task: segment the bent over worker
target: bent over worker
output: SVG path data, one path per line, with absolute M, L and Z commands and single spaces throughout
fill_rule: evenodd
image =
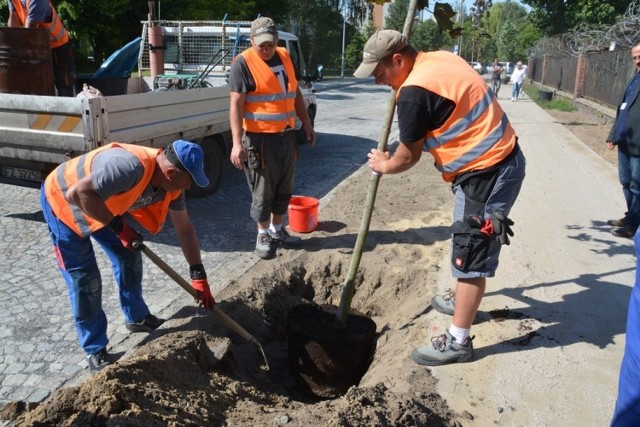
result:
M 244 170 L 252 197 L 250 216 L 257 224 L 258 232 L 254 254 L 263 259 L 271 258 L 274 254 L 274 244 L 295 245 L 300 243 L 300 237 L 290 235 L 283 222 L 293 190 L 297 153 L 297 144 L 294 131 L 296 115 L 300 119 L 309 144 L 315 145 L 315 136 L 298 83 L 292 60 L 286 48 L 277 47 L 278 33 L 273 19 L 262 17 L 253 21 L 250 31 L 251 46 L 235 58 L 231 66 L 229 79 L 230 97 L 230 120 L 233 144 L 230 160 L 237 169 Z
M 525 175 L 525 159 L 517 143 L 515 132 L 502 109 L 482 78 L 458 56 L 446 51 L 417 52 L 400 32 L 384 29 L 373 34 L 364 47 L 364 60 L 353 75 L 362 78 L 373 74 L 376 84 L 386 84 L 396 90 L 397 110 L 400 142 L 393 155 L 373 148 L 368 155 L 370 168 L 381 174 L 400 173 L 412 167 L 420 160 L 423 151 L 430 151 L 444 180 L 451 183 L 455 200 L 452 227 L 452 272 L 456 282 L 456 291 L 433 299 L 432 304 L 435 309 L 446 314 L 453 314 L 453 323 L 446 332 L 412 353 L 413 360 L 420 365 L 438 365 L 472 360 L 473 344 L 470 329 L 485 291 L 486 278 L 495 276 L 501 246 L 509 243 L 512 221 L 507 218 L 519 192 Z
M 70 47 L 68 33 L 53 6 L 49 0 L 8 0 L 9 14 L 8 27 L 43 28 L 49 30 L 49 40 L 52 51 L 54 82 L 59 96 L 75 97 L 76 67 Z
M 171 219 L 190 271 L 192 287 L 199 292 L 200 304 L 208 308 L 215 303 L 208 284 L 206 272 L 202 263 L 199 243 L 186 209 L 184 191 L 190 188 L 192 180 L 201 188 L 209 184 L 203 169 L 204 152 L 197 144 L 177 139 L 163 150 L 128 144 L 112 143 L 61 164 L 47 176 L 41 190 L 41 203 L 60 271 L 67 284 L 75 324 L 80 344 L 85 352 L 90 371 L 96 372 L 113 362 L 107 348 L 107 319 L 101 304 L 102 282 L 90 237 L 94 239 L 106 253 L 110 260 L 119 290 L 119 301 L 124 315 L 126 328 L 132 332 L 152 332 L 164 322 L 151 313 L 142 296 L 142 261 L 140 247 L 143 237 L 128 224 L 123 216 L 126 212 L 148 231 L 155 234 L 160 231 L 168 214 Z

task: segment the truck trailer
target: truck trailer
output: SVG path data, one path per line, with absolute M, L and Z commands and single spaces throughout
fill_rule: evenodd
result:
M 210 63 L 210 56 L 184 56 L 179 68 L 168 65 L 164 76 L 145 76 L 149 57 L 148 22 L 144 22 L 138 66 L 138 76 L 127 77 L 121 93 L 107 96 L 71 98 L 9 93 L 0 94 L 0 182 L 37 188 L 49 173 L 62 162 L 112 142 L 139 144 L 152 147 L 163 147 L 173 140 L 184 139 L 200 144 L 205 152 L 205 168 L 210 184 L 207 188 L 192 187 L 189 195 L 204 196 L 214 193 L 222 180 L 223 162 L 228 161 L 230 145 L 229 94 L 226 86 L 231 56 L 221 62 L 206 76 L 202 75 L 202 66 Z M 203 43 L 210 43 L 212 52 L 235 47 L 238 54 L 247 47 L 246 40 L 239 41 L 237 35 L 243 33 L 238 29 L 247 27 L 246 22 L 221 21 L 159 21 L 167 48 L 186 53 L 188 45 L 197 45 L 204 52 Z M 317 110 L 317 105 L 313 83 L 315 76 L 308 75 L 297 38 L 293 34 L 281 32 L 281 42 L 292 54 L 299 77 L 300 85 L 312 122 Z M 194 75 L 200 77 L 197 87 L 158 86 L 163 78 L 178 81 L 189 81 Z M 101 84 L 111 84 L 110 79 L 87 79 L 99 89 Z M 207 31 L 188 31 L 198 27 L 207 28 Z M 220 28 L 219 35 L 209 30 Z M 181 36 L 174 28 L 185 30 Z M 188 33 L 198 35 L 190 37 Z

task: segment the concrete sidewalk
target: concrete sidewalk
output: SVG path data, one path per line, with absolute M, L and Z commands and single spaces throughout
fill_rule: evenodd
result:
M 528 98 L 510 103 L 510 91 L 501 91 L 501 103 L 516 131 L 527 160 L 527 175 L 519 198 L 510 216 L 515 222 L 513 244 L 503 249 L 500 267 L 495 278 L 489 280 L 477 323 L 471 328 L 478 361 L 469 364 L 437 367 L 432 372 L 440 379 L 439 390 L 456 411 L 468 410 L 478 416 L 467 425 L 552 426 L 604 426 L 610 423 L 617 394 L 618 374 L 624 348 L 626 316 L 629 296 L 634 282 L 636 262 L 632 240 L 613 237 L 605 220 L 620 217 L 626 209 L 615 167 L 605 161 Z M 505 320 L 498 322 L 487 322 L 488 311 L 506 309 Z

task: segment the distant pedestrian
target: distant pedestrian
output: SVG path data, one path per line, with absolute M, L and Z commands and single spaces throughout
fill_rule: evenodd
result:
M 607 148 L 611 150 L 616 146 L 618 147 L 618 173 L 626 203 L 627 210 L 622 218 L 618 219 L 608 220 L 607 224 L 617 227 L 610 232 L 617 237 L 633 238 L 640 223 L 640 103 L 639 99 L 640 89 L 640 42 L 636 42 L 631 49 L 631 56 L 637 70 L 635 75 L 627 85 L 620 104 L 618 105 L 616 118 L 606 142 Z
M 624 354 L 620 370 L 619 379 L 618 395 L 613 417 L 611 427 L 635 427 L 640 426 L 640 266 L 636 261 L 636 274 L 635 283 L 630 296 L 626 327 L 626 341 Z M 636 232 L 634 239 L 636 254 L 636 260 L 640 260 L 640 232 Z
M 494 61 L 490 65 L 490 69 L 492 74 L 491 77 L 491 87 L 494 94 L 497 99 L 499 91 L 501 87 L 501 81 L 503 69 L 502 65 L 500 63 L 498 58 L 496 57 Z
M 473 340 L 470 330 L 485 291 L 487 278 L 495 275 L 502 246 L 510 243 L 512 221 L 507 217 L 519 193 L 525 174 L 525 159 L 514 130 L 496 99 L 492 97 L 485 80 L 458 56 L 447 51 L 417 52 L 400 32 L 389 30 L 375 32 L 364 46 L 364 60 L 353 75 L 360 78 L 374 75 L 376 84 L 386 84 L 396 91 L 399 143 L 393 155 L 373 148 L 368 155 L 370 169 L 379 174 L 401 173 L 416 165 L 425 150 L 432 155 L 443 179 L 451 184 L 455 203 L 451 228 L 452 250 L 452 274 L 456 280 L 456 291 L 434 297 L 431 304 L 437 311 L 453 316 L 452 324 L 446 332 L 431 339 L 429 343 L 414 350 L 411 356 L 416 363 L 429 366 L 471 361 L 473 357 Z M 428 186 L 417 193 L 428 193 Z M 396 192 L 409 191 L 396 188 Z
M 524 68 L 522 62 L 516 62 L 516 66 L 510 78 L 510 81 L 512 85 L 512 96 L 511 101 L 516 103 L 520 94 L 524 80 L 526 76 L 526 68 Z
M 209 184 L 203 169 L 204 154 L 199 146 L 188 141 L 176 140 L 163 150 L 136 145 L 113 143 L 91 151 L 61 164 L 48 175 L 42 187 L 41 204 L 60 271 L 67 284 L 77 334 L 91 371 L 98 371 L 113 362 L 107 350 L 107 318 L 102 308 L 102 282 L 93 247 L 92 240 L 98 243 L 109 257 L 118 288 L 120 305 L 124 315 L 126 328 L 132 332 L 152 332 L 164 322 L 151 313 L 142 296 L 142 259 L 138 244 L 142 244 L 142 236 L 127 224 L 123 216 L 126 212 L 151 233 L 159 232 L 169 214 L 191 274 L 193 288 L 199 292 L 200 303 L 207 308 L 215 303 L 209 287 L 196 235 L 186 210 L 184 190 L 189 189 L 192 181 L 202 187 Z
M 278 46 L 278 33 L 274 21 L 266 16 L 253 21 L 250 31 L 251 46 L 235 58 L 231 66 L 229 78 L 230 98 L 230 119 L 233 146 L 230 157 L 231 162 L 237 169 L 244 170 L 252 197 L 250 216 L 258 225 L 255 254 L 262 259 L 273 258 L 275 244 L 295 245 L 301 242 L 300 237 L 290 235 L 283 222 L 293 190 L 297 157 L 297 143 L 294 130 L 296 116 L 300 119 L 309 144 L 314 146 L 316 137 L 300 89 L 291 56 L 285 48 Z

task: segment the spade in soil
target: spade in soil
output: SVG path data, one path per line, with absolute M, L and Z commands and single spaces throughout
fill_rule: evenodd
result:
M 334 398 L 346 393 L 350 386 L 357 385 L 367 370 L 374 355 L 376 324 L 372 319 L 350 311 L 351 300 L 355 292 L 355 279 L 372 216 L 380 175 L 373 173 L 370 182 L 363 216 L 343 290 L 339 307 L 330 306 L 300 305 L 292 308 L 287 317 L 287 332 L 289 365 L 293 376 L 300 385 L 302 390 L 322 399 Z M 385 151 L 395 110 L 395 90 L 390 93 L 389 105 L 378 146 L 378 150 Z M 403 33 L 408 38 L 417 4 L 417 0 L 411 0 Z

